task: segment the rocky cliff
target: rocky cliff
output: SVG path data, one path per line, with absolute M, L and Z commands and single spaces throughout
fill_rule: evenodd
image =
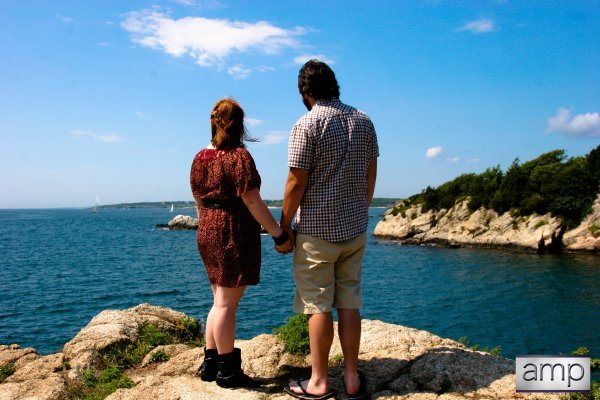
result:
M 453 208 L 422 213 L 420 205 L 413 205 L 405 207 L 403 203 L 399 203 L 393 208 L 387 211 L 374 230 L 374 236 L 398 240 L 406 244 L 437 244 L 451 246 L 502 247 L 528 249 L 534 251 L 556 250 L 600 252 L 600 194 L 594 203 L 592 211 L 577 228 L 565 232 L 560 219 L 549 214 L 543 215 L 517 216 L 509 212 L 499 215 L 497 211 L 481 208 L 472 213 L 468 207 L 468 199 L 458 202 Z
M 514 361 L 469 349 L 457 342 L 434 335 L 428 332 L 382 322 L 365 320 L 362 327 L 360 366 L 369 377 L 369 388 L 376 399 L 404 400 L 513 399 L 560 399 L 558 394 L 524 394 L 515 392 Z M 34 349 L 23 349 L 16 345 L 0 346 L 0 369 L 13 371 L 0 384 L 0 400 L 79 398 L 91 376 L 100 375 L 100 381 L 110 378 L 111 373 L 100 372 L 102 361 L 116 349 L 138 341 L 142 328 L 151 325 L 165 332 L 181 330 L 181 322 L 186 316 L 170 309 L 143 304 L 127 310 L 110 310 L 100 313 L 70 341 L 64 347 L 63 352 L 44 356 L 37 354 Z M 142 361 L 127 368 L 125 372 L 129 388 L 122 388 L 107 396 L 108 400 L 243 399 L 289 399 L 282 392 L 283 385 L 293 378 L 309 376 L 309 359 L 285 354 L 283 345 L 276 336 L 264 334 L 247 341 L 239 341 L 235 344 L 242 349 L 243 367 L 248 374 L 264 379 L 265 387 L 254 390 L 220 388 L 214 383 L 202 382 L 197 375 L 197 370 L 202 361 L 202 348 L 181 344 L 164 345 L 152 348 Z M 341 348 L 336 336 L 331 353 L 330 379 L 339 399 L 345 397 L 341 381 Z

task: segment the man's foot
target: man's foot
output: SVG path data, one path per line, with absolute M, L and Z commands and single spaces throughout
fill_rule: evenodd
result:
M 345 372 L 342 376 L 343 385 L 346 392 L 346 393 L 350 393 L 354 394 L 355 393 L 359 390 L 360 384 L 360 380 L 357 373 L 351 373 L 347 375 Z
M 292 381 L 284 388 L 284 392 L 296 398 L 310 400 L 322 400 L 330 398 L 334 396 L 334 392 L 327 387 L 319 389 L 311 386 L 309 380 L 302 381 L 298 380 L 299 381 Z
M 353 379 L 349 378 L 347 383 L 343 375 L 342 378 L 342 382 L 346 391 L 349 400 L 370 400 L 371 396 L 367 388 L 367 382 L 365 377 L 362 371 L 358 370 L 357 373 L 358 380 L 357 381 Z

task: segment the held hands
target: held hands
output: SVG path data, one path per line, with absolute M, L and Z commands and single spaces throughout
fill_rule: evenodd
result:
M 279 253 L 284 255 L 290 253 L 294 251 L 295 241 L 295 237 L 294 233 L 291 228 L 286 228 L 282 227 L 283 232 L 287 235 L 288 238 L 287 241 L 280 245 L 275 244 L 275 250 Z
M 288 239 L 282 246 L 275 245 L 275 250 L 279 253 L 284 255 L 289 253 L 293 251 L 294 247 L 293 247 L 291 239 Z

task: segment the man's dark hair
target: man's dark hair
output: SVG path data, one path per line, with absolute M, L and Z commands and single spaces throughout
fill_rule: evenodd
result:
M 305 63 L 299 72 L 298 79 L 298 87 L 300 94 L 310 96 L 316 100 L 336 98 L 339 98 L 340 92 L 338 83 L 334 73 L 326 63 L 319 61 L 315 59 L 311 59 Z

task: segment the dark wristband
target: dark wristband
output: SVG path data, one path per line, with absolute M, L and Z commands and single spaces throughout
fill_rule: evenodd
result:
M 285 243 L 289 240 L 289 237 L 285 231 L 283 231 L 283 233 L 278 237 L 277 238 L 273 237 L 273 239 L 276 245 L 279 246 L 283 245 Z

